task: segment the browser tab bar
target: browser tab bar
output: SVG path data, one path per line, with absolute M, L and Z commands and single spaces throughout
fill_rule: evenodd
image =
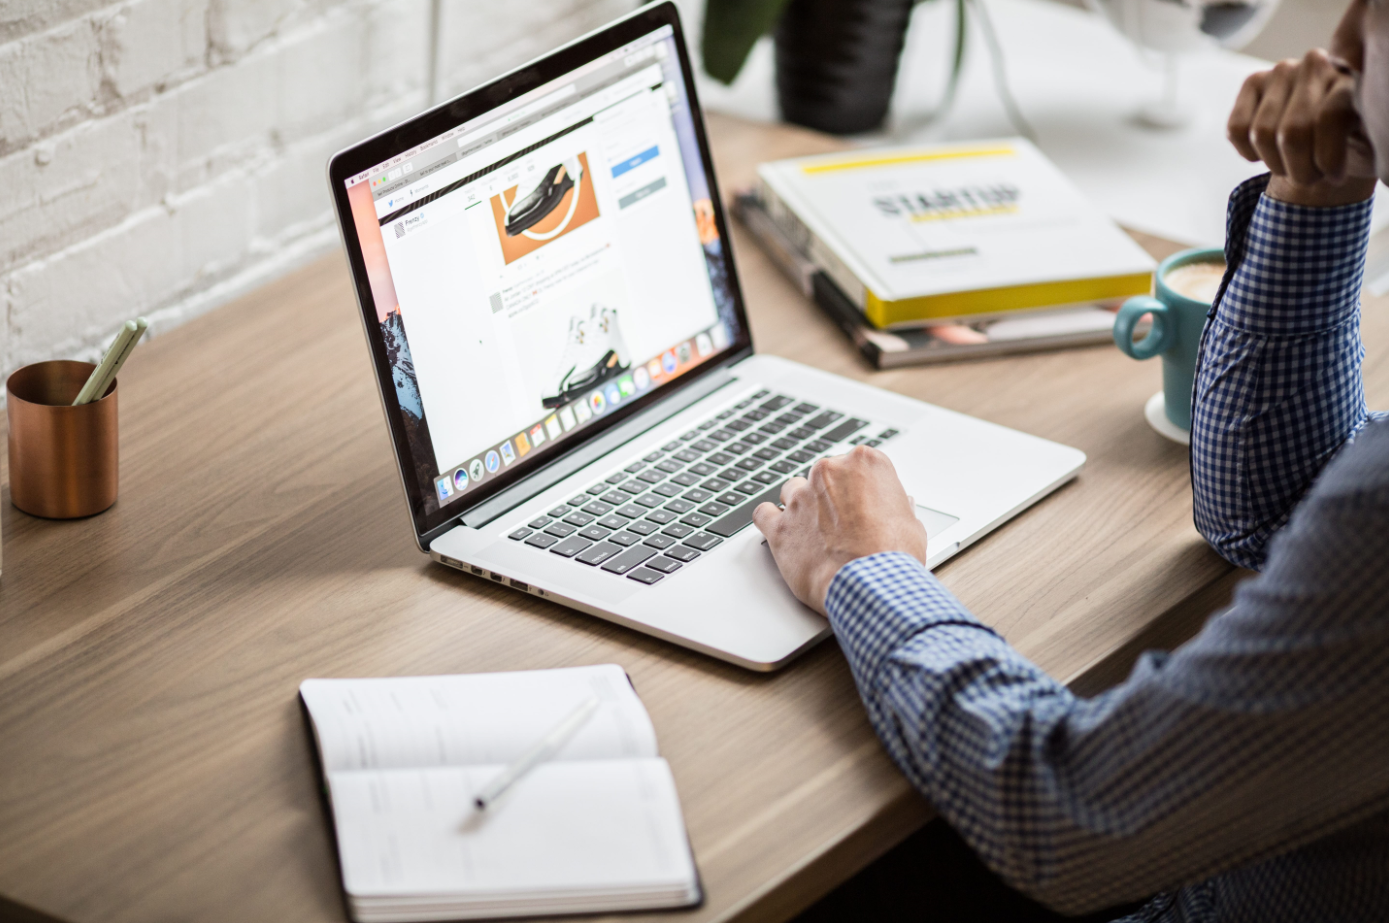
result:
M 660 64 L 652 63 L 633 73 L 626 73 L 582 95 L 575 92 L 564 93 L 557 102 L 548 97 L 536 101 L 535 111 L 526 114 L 519 110 L 513 114 L 515 121 L 507 126 L 496 120 L 456 139 L 459 149 L 448 164 L 431 165 L 428 179 L 416 176 L 373 190 L 378 220 L 383 220 L 404 208 L 413 208 L 425 196 L 446 191 L 473 180 L 516 155 L 517 151 L 551 136 L 555 131 L 566 132 L 633 96 L 664 82 Z
M 404 188 L 403 183 L 416 180 L 511 135 L 555 111 L 574 104 L 601 91 L 651 61 L 662 62 L 667 56 L 666 42 L 671 30 L 667 26 L 638 41 L 618 49 L 574 71 L 561 86 L 539 87 L 492 112 L 460 125 L 417 147 L 356 175 L 347 181 L 348 187 L 368 181 L 374 199 L 393 196 Z

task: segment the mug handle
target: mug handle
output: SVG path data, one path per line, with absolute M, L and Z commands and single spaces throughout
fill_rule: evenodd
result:
M 1169 328 L 1167 321 L 1168 309 L 1164 303 L 1150 296 L 1136 296 L 1126 301 L 1117 314 L 1113 328 L 1113 338 L 1119 349 L 1132 358 L 1139 360 L 1146 360 L 1161 353 L 1168 346 Z M 1135 343 L 1132 338 L 1135 327 L 1142 315 L 1152 313 L 1153 327 L 1144 339 Z

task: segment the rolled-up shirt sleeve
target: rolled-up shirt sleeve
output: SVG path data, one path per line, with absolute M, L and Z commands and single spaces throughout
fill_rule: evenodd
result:
M 1203 333 L 1194 388 L 1191 454 L 1195 523 L 1199 532 L 1230 562 L 1255 570 L 1263 566 L 1268 538 L 1286 523 L 1293 508 L 1329 460 L 1367 420 L 1361 372 L 1359 301 L 1373 200 L 1328 209 L 1294 205 L 1265 196 L 1268 175 L 1246 181 L 1231 195 L 1227 226 L 1227 273 Z

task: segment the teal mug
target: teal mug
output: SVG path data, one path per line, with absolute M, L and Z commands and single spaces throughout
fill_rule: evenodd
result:
M 1211 302 L 1194 296 L 1194 289 L 1187 286 L 1186 295 L 1169 287 L 1168 276 L 1174 270 L 1193 264 L 1212 264 L 1211 277 L 1224 271 L 1224 251 L 1218 247 L 1183 251 L 1167 258 L 1157 269 L 1155 287 L 1157 297 L 1139 296 L 1127 300 L 1118 313 L 1112 330 L 1115 343 L 1125 353 L 1134 359 L 1145 360 L 1161 354 L 1163 371 L 1163 398 L 1167 420 L 1180 430 L 1189 431 L 1191 424 L 1191 402 L 1196 362 L 1201 337 Z M 1136 325 L 1145 314 L 1152 314 L 1152 327 L 1144 339 L 1134 343 L 1133 336 Z

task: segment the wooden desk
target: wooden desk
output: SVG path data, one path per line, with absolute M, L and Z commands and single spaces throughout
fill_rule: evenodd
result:
M 66 920 L 341 920 L 346 915 L 295 692 L 302 678 L 511 670 L 614 661 L 630 670 L 674 770 L 709 899 L 700 910 L 673 916 L 688 921 L 784 920 L 922 824 L 930 812 L 883 755 L 864 717 L 839 650 L 828 642 L 779 674 L 757 675 L 429 563 L 413 546 L 343 261 L 334 255 L 142 347 L 121 377 L 122 481 L 118 504 L 90 521 L 46 522 L 18 513 L 4 496 L 5 560 L 0 613 L 0 895 Z M 1203 545 L 1191 526 L 1186 451 L 1157 437 L 1142 419 L 1143 401 L 1159 387 L 1160 370 L 1103 347 L 926 369 L 873 373 L 734 228 L 735 248 L 759 348 L 1083 448 L 1090 460 L 1079 479 L 941 569 L 940 576 L 964 601 L 1055 676 L 1095 687 L 1118 676 L 1142 644 L 1181 640 L 1230 589 L 1232 570 Z M 725 190 L 748 179 L 755 161 L 834 146 L 807 132 L 711 119 Z M 1371 376 L 1386 384 L 1385 352 L 1375 350 Z

